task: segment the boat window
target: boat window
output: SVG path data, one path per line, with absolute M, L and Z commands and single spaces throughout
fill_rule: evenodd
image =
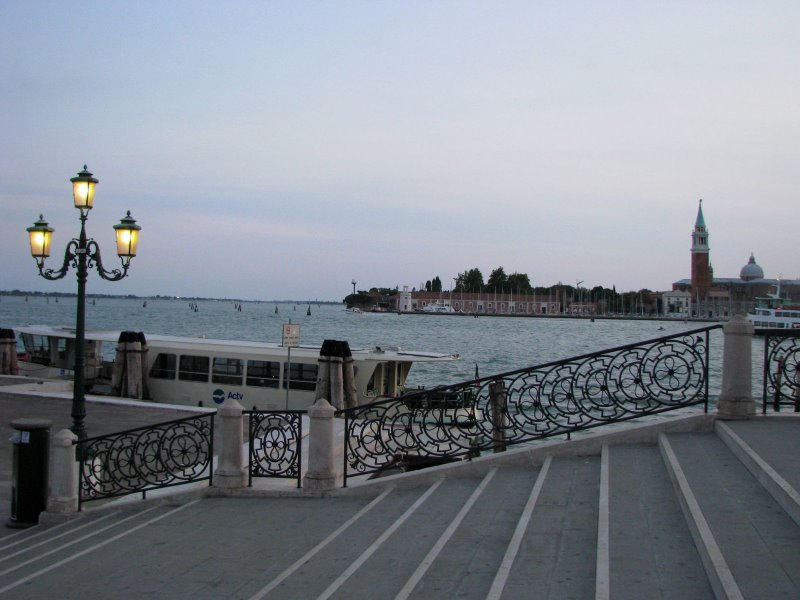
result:
M 152 378 L 167 379 L 174 380 L 176 371 L 176 355 L 167 353 L 159 353 L 156 357 L 151 368 L 149 375 Z
M 216 383 L 234 385 L 242 385 L 243 377 L 243 361 L 239 359 L 214 357 L 213 361 L 212 378 L 212 382 Z
M 257 387 L 271 387 L 278 388 L 280 379 L 280 363 L 276 362 L 255 360 L 248 360 L 247 365 L 247 372 L 246 385 Z
M 27 334 L 22 334 L 23 344 L 31 362 L 46 365 L 50 363 L 50 349 L 49 338 L 41 335 Z
M 210 359 L 206 356 L 180 355 L 180 360 L 179 379 L 187 381 L 197 381 L 208 382 L 209 373 L 208 375 Z
M 291 363 L 291 367 L 289 371 L 290 383 L 290 389 L 299 390 L 316 390 L 317 371 L 318 365 L 305 363 Z M 286 373 L 289 368 L 288 363 L 284 363 L 284 372 Z

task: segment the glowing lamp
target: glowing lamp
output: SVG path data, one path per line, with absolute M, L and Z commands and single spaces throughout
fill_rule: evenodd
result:
M 129 260 L 136 255 L 139 231 L 142 229 L 131 216 L 128 210 L 126 216 L 121 219 L 120 223 L 114 226 L 116 234 L 117 252 L 120 258 Z
M 53 230 L 43 218 L 41 214 L 39 220 L 35 221 L 34 225 L 27 228 L 29 235 L 31 253 L 34 258 L 41 261 L 50 256 L 50 249 Z
M 95 187 L 98 182 L 87 169 L 85 164 L 84 169 L 74 177 L 70 179 L 73 185 L 74 206 L 79 209 L 88 211 L 92 208 L 95 191 Z

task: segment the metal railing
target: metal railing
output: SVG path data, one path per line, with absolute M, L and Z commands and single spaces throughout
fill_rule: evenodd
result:
M 146 497 L 146 491 L 206 480 L 212 483 L 214 412 L 175 420 L 107 435 L 94 437 L 77 442 L 79 462 L 79 507 L 83 502 L 126 495 L 140 492 Z
M 302 443 L 302 416 L 306 411 L 255 411 L 243 411 L 249 418 L 249 471 L 248 485 L 252 487 L 252 478 L 257 477 L 282 478 L 297 478 L 297 488 L 301 487 Z
M 769 332 L 764 335 L 765 342 L 764 349 L 762 411 L 765 415 L 768 405 L 772 405 L 773 410 L 780 411 L 781 406 L 790 406 L 796 412 L 800 412 L 800 330 L 781 331 Z
M 689 331 L 452 385 L 414 392 L 395 398 L 337 412 L 345 419 L 344 452 L 344 486 L 349 474 L 359 475 L 378 472 L 405 463 L 409 466 L 436 457 L 446 460 L 473 456 L 485 450 L 503 451 L 507 446 L 695 405 L 703 405 L 708 410 L 709 333 L 721 324 Z

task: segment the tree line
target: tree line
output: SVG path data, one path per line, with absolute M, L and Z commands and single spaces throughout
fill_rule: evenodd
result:
M 515 272 L 509 275 L 502 266 L 492 269 L 487 281 L 478 267 L 463 271 L 455 278 L 453 290 L 445 290 L 439 276 L 432 277 L 419 287 L 420 291 L 439 292 L 528 295 L 535 295 L 561 304 L 562 310 L 575 303 L 596 303 L 600 312 L 629 313 L 648 313 L 661 310 L 661 298 L 657 293 L 645 288 L 639 290 L 618 293 L 615 286 L 608 288 L 600 285 L 590 288 L 560 283 L 549 286 L 531 286 L 529 274 Z M 348 306 L 369 306 L 375 304 L 375 295 L 380 296 L 378 303 L 390 306 L 394 295 L 398 293 L 399 286 L 394 288 L 375 287 L 349 295 L 344 299 Z

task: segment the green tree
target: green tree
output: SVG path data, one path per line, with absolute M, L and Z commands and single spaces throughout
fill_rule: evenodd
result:
M 358 308 L 371 307 L 374 303 L 372 297 L 364 291 L 360 291 L 355 294 L 351 294 L 345 297 L 344 301 L 345 301 L 347 308 L 360 307 Z
M 500 266 L 492 271 L 487 282 L 487 291 L 491 293 L 494 292 L 502 292 L 507 286 L 508 278 L 502 266 Z
M 441 280 L 438 275 L 432 280 L 431 285 L 431 291 L 434 292 L 442 292 L 442 284 Z
M 476 292 L 476 293 L 481 291 L 484 285 L 483 275 L 477 267 L 459 274 L 456 280 L 455 291 Z
M 516 272 L 508 276 L 507 281 L 508 290 L 516 294 L 527 294 L 532 293 L 532 289 L 529 277 L 527 274 Z

